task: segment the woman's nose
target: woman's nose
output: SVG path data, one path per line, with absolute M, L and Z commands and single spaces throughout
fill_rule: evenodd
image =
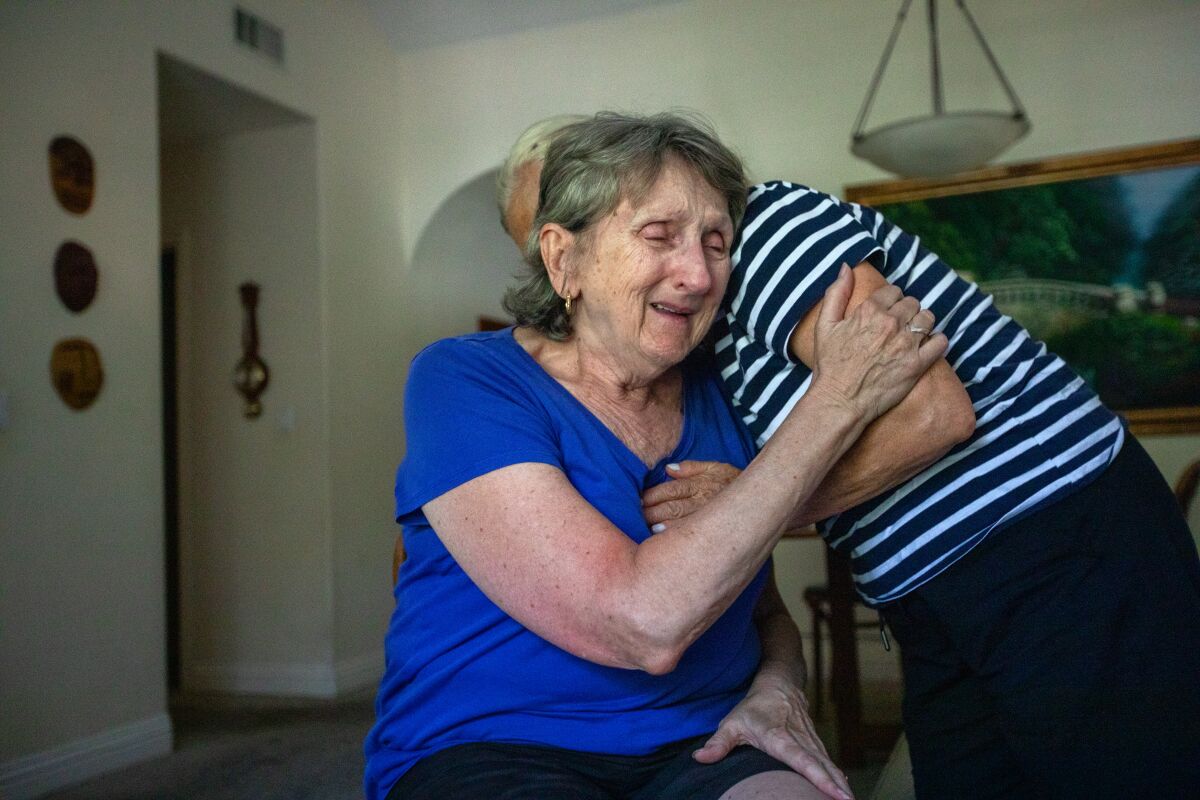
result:
M 677 287 L 689 294 L 703 295 L 707 293 L 712 285 L 712 276 L 702 243 L 698 241 L 690 243 L 681 249 L 675 264 L 675 282 Z

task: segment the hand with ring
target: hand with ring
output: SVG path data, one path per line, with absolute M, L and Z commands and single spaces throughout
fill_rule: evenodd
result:
M 875 419 L 905 397 L 920 376 L 944 353 L 948 343 L 944 334 L 933 332 L 935 320 L 933 313 L 922 309 L 917 299 L 905 296 L 899 287 L 889 284 L 878 289 L 852 311 L 847 312 L 848 297 L 853 293 L 854 273 L 845 265 L 838 278 L 826 292 L 815 331 L 813 377 L 809 392 L 852 410 L 867 423 Z M 918 339 L 911 336 L 914 332 L 922 334 Z
M 907 325 L 908 332 L 920 335 L 923 338 L 927 338 L 934 333 L 935 316 L 927 309 L 922 309 L 910 319 Z

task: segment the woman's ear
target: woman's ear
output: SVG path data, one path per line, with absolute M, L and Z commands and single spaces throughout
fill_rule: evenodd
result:
M 538 234 L 541 257 L 552 286 L 564 298 L 568 292 L 567 281 L 568 277 L 571 251 L 576 244 L 577 238 L 575 234 L 557 223 L 545 223 Z

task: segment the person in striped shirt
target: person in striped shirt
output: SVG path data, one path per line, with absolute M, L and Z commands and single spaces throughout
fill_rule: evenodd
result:
M 932 313 L 950 348 L 902 404 L 879 420 L 833 469 L 817 502 L 797 514 L 798 523 L 816 518 L 828 545 L 850 556 L 863 601 L 879 610 L 901 645 L 906 687 L 904 715 L 919 797 L 1200 797 L 1200 564 L 1193 541 L 1159 472 L 1123 424 L 1064 362 L 993 305 L 991 298 L 878 213 L 798 184 L 775 180 L 751 188 L 715 345 L 717 366 L 733 403 L 761 447 L 810 385 L 813 329 L 822 296 L 843 263 L 855 266 L 855 302 L 885 283 L 894 284 Z M 712 494 L 735 473 L 712 464 L 684 464 L 681 479 L 648 494 L 648 515 L 665 524 Z M 528 183 L 502 205 L 503 212 L 537 200 Z M 527 231 L 505 224 L 519 244 Z
M 774 180 L 751 188 L 715 350 L 718 368 L 739 414 L 762 446 L 812 380 L 810 330 L 823 293 L 843 263 L 854 264 L 859 292 L 888 281 L 922 303 L 950 343 L 944 359 L 970 398 L 976 425 L 967 439 L 899 485 L 823 519 L 818 526 L 829 545 L 851 557 L 857 589 L 865 602 L 878 609 L 901 645 L 906 685 L 904 715 L 919 797 L 1035 797 L 1200 796 L 1200 563 L 1192 539 L 1159 472 L 1119 419 L 1064 362 L 995 307 L 990 297 L 877 212 L 797 184 Z

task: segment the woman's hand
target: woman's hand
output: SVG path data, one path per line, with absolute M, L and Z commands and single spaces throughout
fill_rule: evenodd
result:
M 667 468 L 668 473 L 673 479 L 652 487 L 643 494 L 642 501 L 645 518 L 655 532 L 660 532 L 668 521 L 680 519 L 695 512 L 718 494 L 740 474 L 741 470 L 727 463 L 711 461 L 684 461 L 678 464 L 670 464 Z
M 921 309 L 917 300 L 904 296 L 900 288 L 890 285 L 880 288 L 847 315 L 846 308 L 854 288 L 854 274 L 843 264 L 841 275 L 827 291 L 816 326 L 812 392 L 860 415 L 867 421 L 873 420 L 901 400 L 925 371 L 942 355 L 949 343 L 942 333 L 928 334 L 934 326 L 933 313 Z
M 719 761 L 738 745 L 750 745 L 774 757 L 805 777 L 817 788 L 830 797 L 839 800 L 851 800 L 852 794 L 846 776 L 834 765 L 816 732 L 808 712 L 807 701 L 802 692 L 785 680 L 778 680 L 761 672 L 754 681 L 747 695 L 720 723 L 717 730 L 703 746 L 692 755 L 700 763 L 710 764 Z

